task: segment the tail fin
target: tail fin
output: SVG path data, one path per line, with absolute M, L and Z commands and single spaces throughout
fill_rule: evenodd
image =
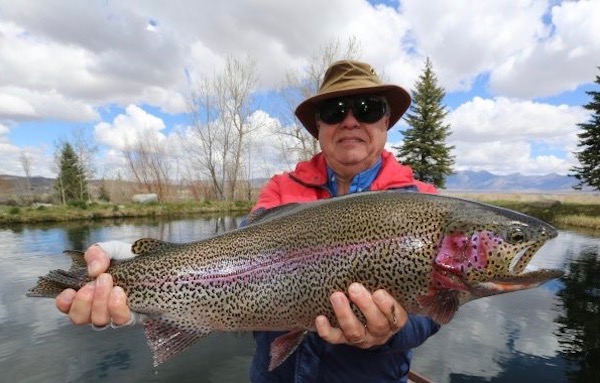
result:
M 77 290 L 93 279 L 87 274 L 87 269 L 83 255 L 85 253 L 78 251 L 66 251 L 64 252 L 72 258 L 73 262 L 69 271 L 61 270 L 55 270 L 51 271 L 45 276 L 39 277 L 37 285 L 29 290 L 26 295 L 30 297 L 45 297 L 54 298 L 65 289 L 70 288 Z

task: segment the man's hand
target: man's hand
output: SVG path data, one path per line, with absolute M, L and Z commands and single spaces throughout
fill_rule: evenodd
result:
M 378 290 L 372 293 L 359 283 L 354 283 L 349 286 L 348 297 L 342 292 L 336 292 L 331 295 L 330 299 L 340 327 L 332 327 L 328 319 L 321 315 L 316 318 L 315 323 L 319 336 L 329 343 L 336 344 L 349 344 L 364 349 L 384 344 L 405 325 L 408 318 L 407 313 L 397 301 L 388 293 L 384 290 Z M 364 315 L 366 323 L 362 323 L 353 312 L 350 306 L 350 301 L 354 303 Z
M 66 289 L 58 295 L 55 301 L 56 307 L 62 312 L 68 315 L 72 322 L 77 325 L 90 323 L 99 329 L 111 324 L 118 326 L 130 323 L 133 317 L 127 303 L 127 296 L 121 287 L 113 286 L 113 280 L 110 274 L 103 273 L 109 268 L 110 258 L 100 245 L 93 245 L 86 250 L 84 257 L 88 266 L 88 273 L 93 277 L 97 277 L 95 281 L 89 283 L 77 291 L 70 289 Z

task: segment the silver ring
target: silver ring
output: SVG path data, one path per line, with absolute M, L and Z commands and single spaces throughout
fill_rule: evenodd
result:
M 129 320 L 125 323 L 121 325 L 114 324 L 111 319 L 110 327 L 116 329 L 133 325 L 137 323 L 137 314 L 133 312 L 132 312 Z
M 105 330 L 112 325 L 111 324 L 111 323 L 106 324 L 102 326 L 98 326 L 93 323 L 91 323 L 91 326 L 94 331 L 101 331 Z

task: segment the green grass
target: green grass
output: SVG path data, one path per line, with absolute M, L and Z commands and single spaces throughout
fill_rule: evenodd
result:
M 129 204 L 121 205 L 92 203 L 87 205 L 69 206 L 57 205 L 33 207 L 20 207 L 0 205 L 0 224 L 21 223 L 56 222 L 111 218 L 144 217 L 173 217 L 196 214 L 209 213 L 246 213 L 252 208 L 252 202 L 240 201 L 229 202 L 213 201 L 195 202 L 187 201 L 158 204 Z

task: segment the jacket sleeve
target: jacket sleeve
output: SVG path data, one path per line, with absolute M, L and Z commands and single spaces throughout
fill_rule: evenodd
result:
M 431 336 L 438 332 L 440 325 L 436 323 L 429 317 L 421 315 L 409 315 L 407 323 L 389 342 L 389 346 L 395 350 L 403 351 L 417 347 L 426 341 Z
M 266 185 L 262 188 L 260 193 L 254 206 L 251 211 L 254 211 L 260 209 L 269 209 L 278 206 L 282 204 L 280 181 L 280 177 L 284 175 L 277 175 L 272 177 Z

